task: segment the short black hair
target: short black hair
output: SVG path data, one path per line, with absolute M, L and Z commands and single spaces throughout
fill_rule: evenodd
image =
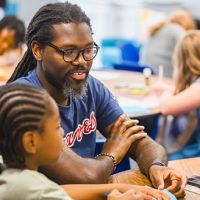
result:
M 15 47 L 17 47 L 25 42 L 25 27 L 24 22 L 15 16 L 6 16 L 0 20 L 0 31 L 1 31 L 6 28 L 10 29 L 15 31 Z
M 27 29 L 27 32 L 25 37 L 27 46 L 27 50 L 24 55 L 22 59 L 19 63 L 11 77 L 8 81 L 9 82 L 13 81 L 20 77 L 25 76 L 29 73 L 28 72 L 36 67 L 36 61 L 32 53 L 31 46 L 32 41 L 36 41 L 44 45 L 50 42 L 54 39 L 54 32 L 53 25 L 63 23 L 86 23 L 90 28 L 92 34 L 92 28 L 90 22 L 90 20 L 85 13 L 78 5 L 69 3 L 70 2 L 66 2 L 64 3 L 60 3 L 48 4 L 40 8 L 38 11 L 31 20 Z
M 21 143 L 23 135 L 27 131 L 37 131 L 38 133 L 42 133 L 44 129 L 45 117 L 51 115 L 52 112 L 49 108 L 49 99 L 50 97 L 45 90 L 37 88 L 29 84 L 17 83 L 11 83 L 0 87 L 0 153 L 2 156 L 5 164 L 10 168 L 18 168 L 25 169 L 25 160 L 23 148 Z

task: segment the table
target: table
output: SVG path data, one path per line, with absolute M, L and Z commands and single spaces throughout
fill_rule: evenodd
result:
M 185 159 L 179 160 L 169 161 L 169 166 L 174 168 L 188 176 L 196 175 L 200 175 L 200 157 L 196 158 Z M 200 195 L 192 192 L 186 191 L 186 200 L 200 200 Z
M 147 178 L 138 170 L 126 170 L 128 171 L 121 172 L 117 174 L 112 175 L 109 179 L 109 183 L 129 183 L 139 185 L 146 185 L 151 186 L 151 184 Z M 195 158 L 185 159 L 179 160 L 169 161 L 168 165 L 173 168 L 178 170 L 179 172 L 183 173 L 188 176 L 195 175 L 200 175 L 200 156 L 199 158 Z M 186 191 L 186 198 L 185 196 L 184 200 L 200 200 L 200 195 L 192 192 Z
M 145 85 L 145 79 L 142 73 L 133 72 L 129 71 L 113 70 L 105 70 L 103 71 L 91 71 L 90 74 L 98 79 L 102 82 L 103 82 L 105 86 L 107 86 L 114 96 L 117 98 L 120 105 L 124 111 L 125 113 L 129 115 L 129 117 L 133 117 L 158 114 L 160 112 L 159 103 L 159 97 L 152 92 L 151 87 L 158 79 L 158 77 L 156 76 L 151 76 L 150 80 L 149 81 L 149 85 Z M 166 82 L 171 83 L 171 79 L 165 79 Z

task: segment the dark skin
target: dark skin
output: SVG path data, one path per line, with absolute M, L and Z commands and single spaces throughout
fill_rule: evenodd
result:
M 1 42 L 0 51 L 0 55 L 1 55 L 10 50 L 15 48 L 16 41 L 15 40 L 15 30 L 14 30 L 7 28 L 3 28 L 0 32 L 0 44 Z
M 174 170 L 167 167 L 152 165 L 151 167 L 152 162 L 156 161 L 167 162 L 165 150 L 159 145 L 143 133 L 137 133 L 143 131 L 144 127 L 137 125 L 137 121 L 131 120 L 122 115 L 114 122 L 105 128 L 102 133 L 107 139 L 103 149 L 103 152 L 109 153 L 115 157 L 118 164 L 127 153 L 134 159 L 136 159 L 142 172 L 149 174 L 154 186 L 162 188 L 165 181 L 168 185 L 165 184 L 165 188 L 167 187 L 178 196 L 184 196 L 184 191 L 183 189 L 187 179 Z M 87 76 L 92 66 L 92 61 L 85 61 L 80 53 L 79 57 L 73 62 L 67 63 L 62 59 L 62 55 L 54 49 L 48 46 L 43 46 L 34 40 L 32 43 L 32 51 L 37 62 L 36 72 L 43 86 L 55 100 L 58 104 L 67 106 L 69 104 L 68 99 L 64 94 L 61 86 L 62 86 L 66 79 L 70 82 L 70 86 L 74 88 L 81 88 L 85 82 L 74 80 L 71 74 L 80 72 L 79 70 Z M 109 157 L 105 156 L 98 157 L 98 159 L 83 158 L 74 153 L 71 149 L 65 148 L 58 162 L 51 166 L 43 166 L 41 169 L 44 173 L 52 179 L 60 184 L 73 183 L 106 183 L 113 170 L 113 162 Z M 72 23 L 68 24 L 58 24 L 53 26 L 56 35 L 51 43 L 63 49 L 77 48 L 81 50 L 89 47 L 94 44 L 90 28 L 87 24 L 83 23 L 77 24 Z M 179 178 L 178 182 L 173 181 L 170 175 L 173 171 L 173 178 Z M 157 173 L 161 173 L 159 177 L 157 177 Z

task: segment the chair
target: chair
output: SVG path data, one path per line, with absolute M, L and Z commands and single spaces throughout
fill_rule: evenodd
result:
M 139 57 L 140 45 L 138 43 L 130 41 L 123 41 L 125 42 L 121 42 L 119 45 L 121 52 L 122 61 L 130 61 L 138 63 L 139 59 Z
M 145 67 L 146 68 L 150 68 L 150 69 L 153 75 L 154 73 L 153 69 L 149 66 L 140 64 L 135 62 L 129 61 L 121 61 L 123 62 L 114 63 L 113 65 L 114 69 L 121 70 L 132 71 L 136 72 L 140 72 L 142 73 Z
M 103 66 L 104 69 L 113 69 L 113 63 L 116 62 L 120 62 L 121 60 L 121 52 L 118 46 L 118 43 L 122 40 L 118 38 L 104 38 L 101 42 L 101 59 Z
M 139 58 L 140 44 L 135 41 L 136 42 L 133 41 L 120 38 L 104 38 L 101 42 L 101 58 L 103 66 L 103 68 L 109 69 L 113 69 L 113 64 L 117 62 L 118 63 L 125 61 L 138 62 Z
M 166 147 L 168 151 L 168 159 L 171 160 L 182 159 L 186 158 L 199 157 L 200 155 L 200 137 L 199 130 L 195 128 L 197 123 L 196 116 L 196 112 L 192 111 L 192 112 L 188 113 L 188 115 L 184 117 L 186 122 L 184 122 L 185 127 L 180 129 L 180 124 L 179 119 L 184 116 L 179 116 L 175 117 L 170 120 L 169 121 L 169 116 L 164 116 L 162 122 L 161 127 L 158 134 L 158 142 Z M 170 136 L 173 140 L 173 145 L 168 142 L 169 144 L 165 141 L 166 138 L 170 138 Z

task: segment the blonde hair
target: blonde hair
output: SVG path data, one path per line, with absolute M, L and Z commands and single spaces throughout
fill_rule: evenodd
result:
M 175 86 L 176 84 L 175 94 L 176 94 L 187 88 L 192 83 L 193 79 L 200 76 L 200 31 L 196 30 L 192 30 L 194 31 L 190 31 L 184 35 L 184 36 L 177 44 L 175 48 L 173 59 L 175 70 Z
M 183 29 L 188 30 L 192 30 L 196 28 L 196 24 L 194 20 L 190 14 L 187 11 L 183 10 L 176 10 L 171 16 L 168 21 L 164 22 L 160 22 L 152 26 L 149 30 L 150 36 L 152 36 L 168 23 L 174 23 L 179 25 L 182 26 Z
M 185 30 L 192 30 L 196 28 L 196 24 L 193 18 L 187 11 L 183 10 L 178 10 L 173 14 L 172 15 L 169 20 L 169 22 L 178 24 L 182 26 Z

